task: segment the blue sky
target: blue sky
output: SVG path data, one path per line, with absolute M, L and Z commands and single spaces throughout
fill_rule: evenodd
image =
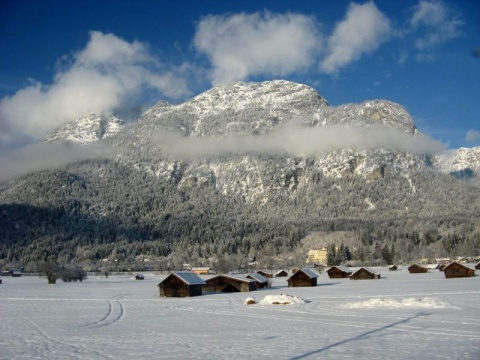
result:
M 214 84 L 235 81 L 291 80 L 313 86 L 332 105 L 375 99 L 386 99 L 402 104 L 412 116 L 419 130 L 451 148 L 480 146 L 480 58 L 473 55 L 474 49 L 480 48 L 480 2 L 476 0 L 454 1 L 339 1 L 199 1 L 107 0 L 101 1 L 3 0 L 0 4 L 0 118 L 0 145 L 4 147 L 34 141 L 66 122 L 92 111 L 124 110 L 137 105 L 148 106 L 160 99 L 180 102 L 208 89 Z

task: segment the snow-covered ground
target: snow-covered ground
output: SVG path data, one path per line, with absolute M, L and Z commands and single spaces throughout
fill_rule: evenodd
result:
M 409 274 L 405 268 L 396 272 L 383 268 L 376 268 L 382 275 L 382 279 L 354 281 L 347 279 L 330 279 L 323 273 L 318 279 L 319 286 L 310 288 L 288 288 L 285 278 L 274 279 L 273 287 L 248 293 L 208 294 L 191 298 L 160 298 L 157 285 L 165 276 L 145 273 L 145 281 L 136 281 L 130 276 L 90 277 L 82 283 L 62 283 L 48 285 L 46 280 L 35 277 L 5 278 L 0 286 L 0 359 L 319 359 L 480 359 L 480 277 L 460 279 L 445 279 L 443 273 L 433 270 L 426 274 Z M 297 300 L 288 305 L 272 305 L 271 296 L 262 302 L 266 295 L 288 295 Z M 245 300 L 251 296 L 258 303 L 246 306 Z

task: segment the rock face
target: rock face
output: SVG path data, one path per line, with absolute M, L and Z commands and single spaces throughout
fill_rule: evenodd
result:
M 114 115 L 110 113 L 92 113 L 78 119 L 71 121 L 44 138 L 44 141 L 51 143 L 61 141 L 69 141 L 81 144 L 88 144 L 94 142 L 113 136 L 125 126 L 125 123 Z

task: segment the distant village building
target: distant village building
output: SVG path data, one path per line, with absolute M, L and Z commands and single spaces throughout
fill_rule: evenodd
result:
M 475 269 L 460 263 L 456 262 L 451 262 L 451 263 L 447 265 L 444 269 L 445 277 L 448 278 L 471 277 L 475 276 Z
M 409 274 L 410 273 L 427 273 L 429 269 L 427 268 L 429 267 L 425 267 L 418 264 L 413 264 L 408 267 Z
M 352 273 L 352 269 L 351 271 L 348 267 L 342 266 L 332 266 L 331 268 L 327 270 L 327 275 L 328 273 L 329 278 L 348 278 Z
M 158 286 L 160 289 L 160 297 L 186 297 L 197 296 L 202 295 L 202 287 L 206 282 L 200 278 L 192 272 L 178 271 L 180 272 L 173 272 L 166 277 L 163 281 L 158 284 Z
M 237 275 L 228 275 L 220 274 L 206 280 L 203 286 L 204 292 L 246 292 L 255 291 L 257 287 L 257 280 L 247 279 L 246 277 Z
M 307 261 L 310 264 L 322 264 L 326 265 L 327 263 L 328 249 L 325 247 L 317 249 L 313 249 L 308 252 L 308 256 Z
M 393 265 L 389 267 L 389 271 L 397 271 L 398 270 L 398 266 L 397 265 Z
M 212 269 L 209 267 L 193 267 L 191 271 L 195 274 L 198 275 L 207 275 L 212 273 Z
M 361 280 L 376 279 L 380 279 L 381 275 L 378 273 L 370 269 L 365 267 L 361 267 L 361 268 L 354 272 L 350 277 L 351 280 Z
M 435 261 L 437 264 L 447 264 L 451 262 L 451 259 L 449 258 L 436 258 Z
M 295 272 L 287 279 L 288 287 L 310 287 L 317 286 L 317 282 L 318 274 L 312 270 L 308 268 L 302 268 L 304 269 L 299 269 Z
M 457 256 L 455 260 L 456 262 L 463 263 L 467 263 L 471 260 L 467 257 L 463 256 Z

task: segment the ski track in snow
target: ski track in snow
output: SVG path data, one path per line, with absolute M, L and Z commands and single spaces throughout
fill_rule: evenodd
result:
M 47 286 L 46 280 L 32 277 L 14 279 L 6 278 L 0 288 L 0 332 L 1 359 L 129 359 L 133 358 L 150 359 L 252 359 L 408 359 L 414 357 L 426 359 L 477 359 L 480 346 L 480 301 L 479 278 L 459 279 L 443 279 L 443 273 L 433 272 L 421 275 L 410 275 L 405 270 L 392 275 L 385 268 L 378 270 L 387 278 L 373 281 L 329 280 L 325 273 L 320 275 L 319 286 L 311 288 L 288 288 L 284 279 L 274 279 L 273 288 L 244 293 L 207 294 L 190 298 L 160 298 L 156 286 L 165 276 L 153 276 L 141 282 L 125 277 L 89 278 L 82 283 L 61 283 Z M 299 296 L 305 303 L 285 305 L 258 304 L 267 295 L 281 295 Z M 257 304 L 245 305 L 246 297 L 254 297 Z M 424 307 L 415 307 L 422 302 Z
M 105 316 L 99 320 L 88 324 L 82 325 L 83 326 L 99 327 L 112 325 L 123 318 L 125 310 L 123 304 L 120 299 L 128 295 L 127 293 L 123 295 L 115 295 L 112 299 L 108 299 L 108 310 Z

